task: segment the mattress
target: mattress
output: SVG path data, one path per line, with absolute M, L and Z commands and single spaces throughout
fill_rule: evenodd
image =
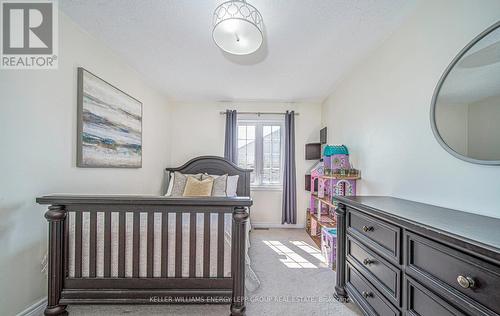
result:
M 168 227 L 162 227 L 162 219 L 163 213 L 154 212 L 153 277 L 161 277 L 161 259 L 163 255 L 161 247 L 162 229 L 168 229 L 168 266 L 167 277 L 174 277 L 175 271 L 175 257 L 176 213 L 167 213 L 168 219 Z M 182 213 L 182 277 L 189 277 L 189 260 L 195 260 L 196 277 L 203 277 L 204 227 L 204 213 L 196 213 L 196 258 L 189 258 L 189 251 L 190 213 Z M 147 277 L 147 228 L 148 213 L 141 212 L 139 218 L 140 231 L 139 236 L 139 277 Z M 104 212 L 97 212 L 96 267 L 96 277 L 104 277 L 104 224 L 105 219 Z M 82 217 L 82 277 L 89 277 L 90 229 L 90 212 L 83 212 Z M 125 212 L 125 277 L 132 277 L 133 222 L 133 212 Z M 210 258 L 209 277 L 217 277 L 218 232 L 217 227 L 219 213 L 210 213 L 211 220 L 210 237 Z M 118 277 L 118 253 L 119 223 L 119 212 L 111 212 L 111 277 Z M 219 214 L 224 217 L 224 243 L 223 247 L 224 257 L 224 277 L 231 277 L 231 246 L 232 214 Z M 68 212 L 68 269 L 69 277 L 75 277 L 75 212 Z M 250 223 L 247 223 L 247 245 L 245 252 L 247 267 L 251 264 L 248 256 Z

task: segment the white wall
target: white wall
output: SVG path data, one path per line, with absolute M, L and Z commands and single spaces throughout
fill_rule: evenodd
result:
M 0 254 L 0 315 L 13 315 L 21 311 L 46 294 L 47 282 L 42 270 L 41 261 L 47 249 L 47 223 L 43 216 L 46 207 L 35 204 L 35 198 L 40 195 L 59 192 L 76 193 L 159 193 L 163 178 L 163 168 L 169 165 L 169 107 L 164 96 L 147 86 L 139 75 L 110 50 L 84 32 L 61 13 L 60 18 L 60 58 L 58 70 L 0 70 L 0 171 L 0 243 L 2 247 Z M 82 66 L 143 102 L 143 167 L 139 169 L 76 169 L 76 83 L 78 66 Z
M 280 103 L 256 103 L 252 102 L 222 103 L 178 103 L 174 104 L 172 115 L 175 118 L 172 123 L 172 139 L 171 160 L 173 165 L 179 165 L 194 157 L 201 155 L 216 155 L 223 156 L 224 147 L 225 117 L 219 113 L 227 109 L 235 109 L 239 111 L 282 112 L 293 109 L 301 114 L 296 117 L 296 158 L 298 226 L 304 226 L 305 218 L 305 211 L 309 202 L 307 193 L 304 189 L 304 175 L 314 162 L 305 160 L 304 147 L 306 143 L 319 141 L 320 120 L 321 110 L 320 104 L 313 104 L 300 103 L 296 104 Z M 251 212 L 251 220 L 253 224 L 271 227 L 281 224 L 281 207 L 282 191 L 261 191 L 253 190 L 252 195 L 254 202 Z
M 431 130 L 429 116 L 430 104 L 434 89 L 442 73 L 457 53 L 478 34 L 500 19 L 500 0 L 442 0 L 438 1 L 427 0 L 420 2 L 415 13 L 390 37 L 351 72 L 323 104 L 323 121 L 328 125 L 330 142 L 343 143 L 349 147 L 355 165 L 361 169 L 363 178 L 360 182 L 359 195 L 390 195 L 496 217 L 500 217 L 500 167 L 476 165 L 459 160 L 447 153 L 436 141 Z

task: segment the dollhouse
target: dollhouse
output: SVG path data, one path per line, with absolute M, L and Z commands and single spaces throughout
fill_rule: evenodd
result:
M 310 171 L 311 177 L 311 189 L 310 204 L 307 211 L 306 226 L 306 230 L 314 241 L 321 249 L 324 255 L 327 259 L 327 264 L 333 268 L 335 251 L 336 227 L 336 216 L 334 211 L 336 206 L 333 200 L 333 196 L 347 196 L 356 195 L 356 181 L 360 179 L 360 175 L 359 171 L 353 168 L 349 160 L 349 153 L 346 145 L 328 145 L 324 147 L 322 161 L 318 162 Z M 317 191 L 313 190 L 317 186 Z

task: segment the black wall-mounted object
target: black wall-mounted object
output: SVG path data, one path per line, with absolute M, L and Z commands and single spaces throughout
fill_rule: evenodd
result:
M 319 160 L 321 157 L 321 144 L 319 143 L 310 143 L 305 145 L 305 159 L 308 160 Z
M 327 127 L 325 127 L 320 130 L 320 143 L 322 144 L 326 144 L 327 142 Z
M 485 316 L 500 315 L 500 237 L 498 230 L 500 219 L 483 216 L 390 197 L 372 196 L 340 197 L 333 197 L 339 204 L 337 210 L 337 279 L 335 288 L 337 298 L 351 298 L 363 311 L 364 315 L 420 315 L 424 316 L 445 315 L 478 315 Z

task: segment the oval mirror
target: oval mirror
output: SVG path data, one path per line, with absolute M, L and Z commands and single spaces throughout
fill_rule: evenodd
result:
M 432 100 L 431 111 L 431 126 L 438 141 L 448 152 L 461 159 L 474 163 L 496 165 L 500 165 L 500 22 L 498 22 L 477 37 L 463 49 L 448 67 L 438 83 Z

